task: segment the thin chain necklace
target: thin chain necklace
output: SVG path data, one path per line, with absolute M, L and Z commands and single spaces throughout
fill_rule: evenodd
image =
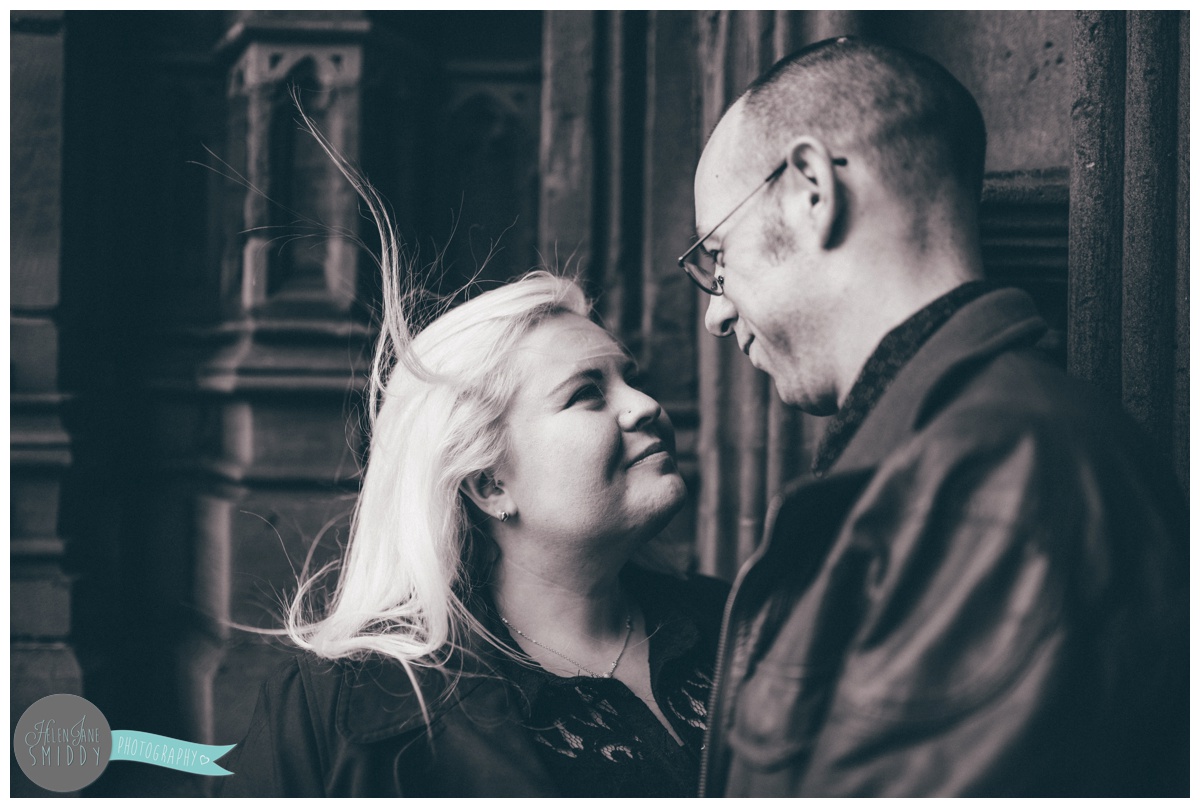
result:
M 632 631 L 632 612 L 627 612 L 624 641 L 619 653 L 610 666 L 607 672 L 599 674 L 559 651 L 544 644 L 526 634 L 512 624 L 502 614 L 500 618 L 505 625 L 530 642 L 551 653 L 569 662 L 581 670 L 596 678 L 612 678 L 627 648 Z

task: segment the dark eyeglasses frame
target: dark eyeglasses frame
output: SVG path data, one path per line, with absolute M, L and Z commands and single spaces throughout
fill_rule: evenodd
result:
M 707 271 L 687 259 L 698 249 L 723 225 L 762 190 L 783 174 L 789 164 L 784 160 L 753 190 L 709 231 L 694 242 L 678 259 L 678 264 L 698 288 L 710 295 L 719 296 L 723 294 L 723 276 L 715 275 L 709 280 Z M 846 166 L 848 161 L 844 158 L 832 158 L 831 163 L 838 166 Z

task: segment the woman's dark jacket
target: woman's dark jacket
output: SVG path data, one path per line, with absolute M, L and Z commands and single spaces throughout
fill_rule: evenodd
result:
M 220 764 L 235 773 L 221 783 L 220 796 L 554 796 L 562 794 L 527 724 L 529 707 L 524 693 L 498 672 L 513 668 L 484 651 L 477 654 L 455 654 L 448 669 L 461 671 L 456 682 L 449 674 L 424 668 L 417 671 L 430 719 L 428 726 L 409 678 L 397 661 L 376 657 L 360 663 L 333 663 L 304 654 L 293 658 L 264 684 L 246 739 Z M 714 648 L 727 586 L 712 579 L 694 578 L 687 581 L 639 572 L 636 595 L 649 619 L 655 601 L 675 615 L 686 615 L 704 637 L 705 647 Z

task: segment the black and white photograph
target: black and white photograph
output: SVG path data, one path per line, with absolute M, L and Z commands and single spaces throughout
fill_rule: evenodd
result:
M 1185 797 L 1190 795 L 1190 11 L 14 10 L 10 11 L 10 797 Z

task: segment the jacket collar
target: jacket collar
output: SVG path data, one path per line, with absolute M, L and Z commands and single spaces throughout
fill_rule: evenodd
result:
M 805 477 L 791 481 L 774 497 L 768 511 L 763 541 L 752 560 L 759 560 L 773 550 L 777 537 L 788 532 L 777 529 L 782 525 L 802 525 L 806 542 L 832 540 L 839 524 L 873 477 L 876 467 L 904 443 L 945 405 L 959 385 L 987 362 L 1004 351 L 1035 344 L 1048 329 L 1028 294 L 1015 289 L 1001 289 L 986 293 L 963 306 L 927 340 L 898 373 L 863 421 L 828 474 L 818 479 Z M 817 545 L 809 545 L 810 557 L 819 559 L 825 555 Z M 798 581 L 808 573 L 796 570 Z M 746 563 L 743 573 L 753 565 Z
M 1046 333 L 1047 327 L 1031 298 L 1023 291 L 1007 288 L 987 293 L 966 304 L 932 335 L 899 372 L 892 383 L 866 417 L 832 470 L 836 473 L 874 467 L 892 453 L 944 405 L 950 393 L 970 375 L 1000 353 L 1014 348 L 1032 346 Z

